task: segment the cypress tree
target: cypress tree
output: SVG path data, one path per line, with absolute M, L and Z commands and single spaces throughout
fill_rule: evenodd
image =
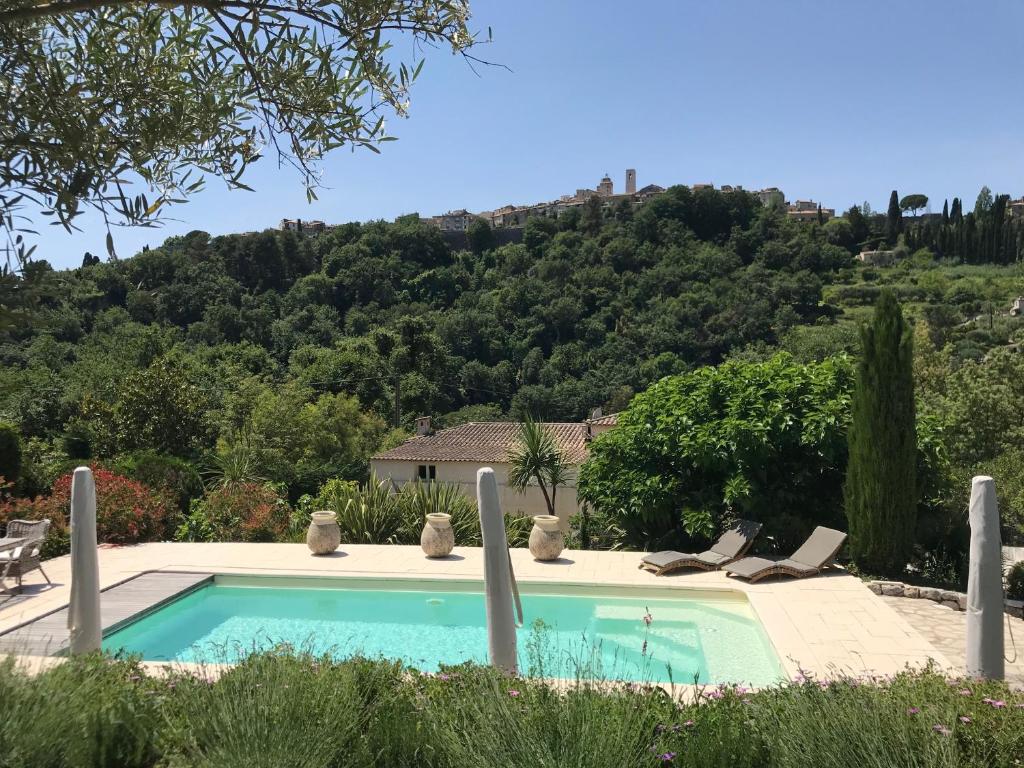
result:
M 944 226 L 948 226 L 950 221 L 949 206 L 948 198 L 944 203 L 942 214 L 942 223 Z
M 887 239 L 890 245 L 895 244 L 902 227 L 902 211 L 899 204 L 899 199 L 897 191 L 893 190 L 891 194 L 887 214 L 886 229 Z
M 844 489 L 845 510 L 849 527 L 851 555 L 859 567 L 870 574 L 899 575 L 904 569 L 912 552 L 917 506 L 915 402 L 912 369 L 912 332 L 893 293 L 887 290 L 880 293 L 872 322 L 861 327 L 862 354 L 858 366 L 849 433 L 849 461 Z

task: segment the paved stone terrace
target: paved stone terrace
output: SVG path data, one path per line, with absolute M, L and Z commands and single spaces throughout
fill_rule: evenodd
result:
M 534 561 L 527 550 L 517 549 L 511 552 L 516 575 L 521 582 L 560 582 L 573 584 L 713 590 L 730 589 L 745 593 L 771 639 L 787 673 L 794 677 L 801 668 L 818 675 L 851 674 L 892 674 L 908 665 L 919 666 L 932 659 L 942 668 L 950 666 L 945 654 L 884 600 L 870 592 L 860 580 L 840 570 L 804 580 L 781 579 L 749 584 L 717 572 L 689 572 L 660 578 L 637 568 L 639 553 L 568 551 L 551 564 Z M 394 577 L 436 579 L 482 580 L 482 549 L 457 547 L 449 558 L 431 561 L 415 546 L 344 545 L 340 551 L 326 557 L 311 557 L 304 544 L 178 543 L 155 543 L 124 547 L 102 547 L 100 553 L 100 578 L 103 589 L 149 571 L 337 577 Z M 55 585 L 48 589 L 42 579 L 29 576 L 23 596 L 0 601 L 0 634 L 67 605 L 70 585 L 70 557 L 48 560 L 45 566 Z
M 913 599 L 897 597 L 880 598 L 912 626 L 951 662 L 958 671 L 965 672 L 966 636 L 966 613 L 925 599 Z M 1006 663 L 1006 679 L 1013 686 L 1024 689 L 1024 620 L 1004 614 L 1004 632 L 1005 656 L 1016 661 Z

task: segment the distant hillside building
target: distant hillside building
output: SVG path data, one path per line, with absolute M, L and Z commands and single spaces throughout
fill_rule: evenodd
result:
M 463 232 L 467 230 L 470 224 L 476 216 L 463 209 L 459 209 L 431 218 L 431 222 L 442 231 L 456 231 Z
M 304 221 L 300 219 L 281 219 L 279 226 L 279 230 L 293 232 L 297 234 L 318 234 L 324 232 L 328 227 L 323 221 L 317 220 L 310 220 Z
M 650 184 L 645 186 L 636 192 L 636 196 L 640 202 L 644 202 L 653 197 L 661 194 L 665 192 L 665 188 L 655 184 Z
M 812 222 L 817 222 L 820 209 L 822 221 L 827 221 L 835 217 L 835 210 L 828 208 L 819 208 L 820 204 L 811 200 L 798 200 L 787 207 L 786 216 L 799 221 Z
M 1024 196 L 1020 200 L 1012 200 L 1007 203 L 1007 210 L 1009 215 L 1014 218 L 1024 218 Z
M 443 231 L 465 231 L 473 218 L 480 218 L 486 221 L 495 229 L 523 227 L 529 219 L 537 217 L 557 218 L 570 209 L 584 205 L 593 197 L 600 197 L 604 207 L 608 208 L 619 205 L 624 201 L 636 206 L 665 191 L 662 186 L 648 185 L 636 191 L 636 169 L 627 169 L 625 173 L 625 194 L 615 194 L 613 181 L 607 174 L 602 178 L 595 189 L 577 188 L 574 193 L 560 196 L 558 200 L 519 206 L 510 204 L 488 211 L 472 214 L 464 210 L 453 211 L 431 219 L 432 223 Z
M 895 262 L 897 253 L 893 250 L 872 250 L 870 251 L 863 251 L 856 256 L 857 260 L 867 265 L 882 266 L 889 265 Z
M 763 206 L 768 207 L 775 205 L 781 206 L 785 205 L 785 196 L 779 188 L 775 187 L 769 187 L 752 193 L 758 197 Z

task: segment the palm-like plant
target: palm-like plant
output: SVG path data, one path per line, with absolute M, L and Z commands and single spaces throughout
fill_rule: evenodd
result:
M 561 485 L 565 485 L 571 478 L 571 467 L 551 432 L 542 425 L 528 417 L 520 427 L 518 446 L 510 454 L 509 484 L 524 493 L 531 481 L 535 481 L 542 492 L 549 514 L 555 516 L 557 488 Z
M 260 483 L 267 482 L 262 473 L 262 453 L 259 447 L 252 441 L 247 433 L 242 433 L 221 444 L 209 458 L 201 472 L 204 482 L 208 489 L 214 489 L 237 483 L 245 483 L 249 482 Z

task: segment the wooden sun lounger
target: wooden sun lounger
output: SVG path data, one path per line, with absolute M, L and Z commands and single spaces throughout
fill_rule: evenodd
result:
M 818 526 L 805 543 L 789 558 L 778 561 L 774 561 L 758 557 L 747 557 L 730 564 L 725 569 L 728 574 L 747 579 L 752 583 L 771 576 L 783 575 L 801 578 L 818 574 L 832 563 L 845 541 L 847 534 L 829 528 Z
M 710 549 L 700 553 L 681 553 L 673 551 L 665 551 L 649 554 L 643 557 L 639 568 L 648 570 L 659 576 L 682 569 L 716 570 L 742 556 L 749 549 L 761 528 L 762 524 L 751 521 L 740 520 L 724 533 Z

